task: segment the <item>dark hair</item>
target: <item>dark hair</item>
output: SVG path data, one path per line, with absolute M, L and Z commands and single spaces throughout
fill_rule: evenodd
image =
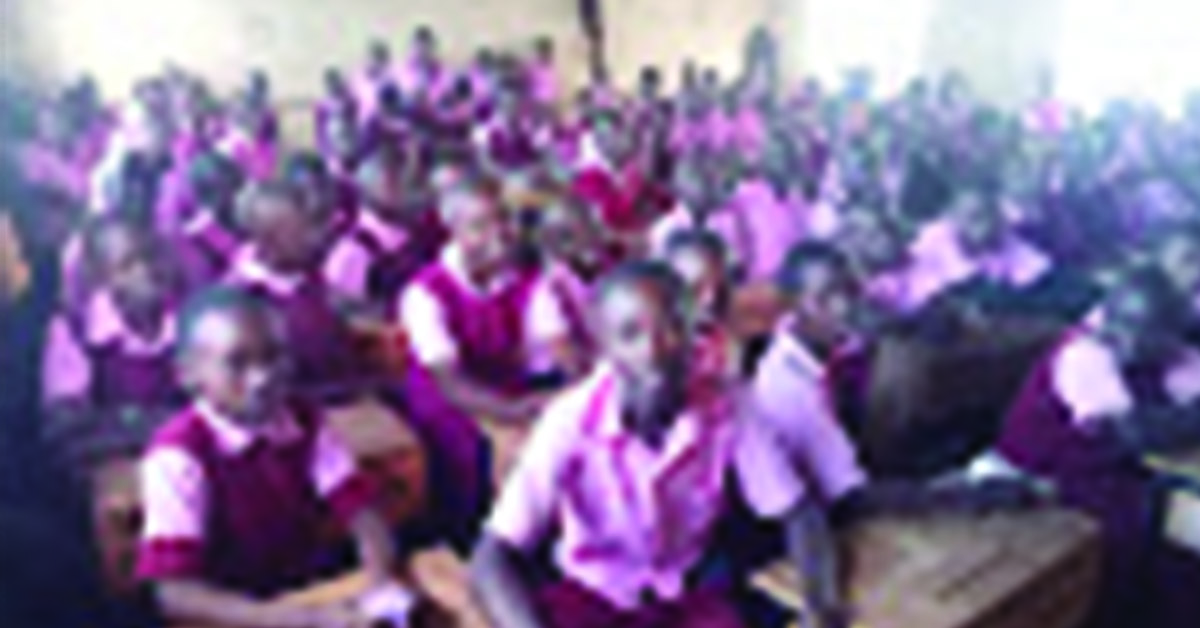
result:
M 234 160 L 214 151 L 207 151 L 196 157 L 188 169 L 188 181 L 201 205 L 211 205 L 219 202 L 236 191 L 244 182 L 245 176 Z
M 264 316 L 274 316 L 276 311 L 269 300 L 254 292 L 231 286 L 218 286 L 205 289 L 195 294 L 186 301 L 179 314 L 176 350 L 179 355 L 185 354 L 195 342 L 199 325 L 204 319 L 213 314 L 240 313 L 248 313 Z
M 715 262 L 721 272 L 723 280 L 715 297 L 714 309 L 717 316 L 724 317 L 728 311 L 732 298 L 732 284 L 735 274 L 730 262 L 728 249 L 724 241 L 714 232 L 703 229 L 684 229 L 671 234 L 666 243 L 663 254 L 668 259 L 682 251 L 691 250 L 700 252 Z
M 281 201 L 291 205 L 299 210 L 306 208 L 304 195 L 298 186 L 284 179 L 273 179 L 267 181 L 257 182 L 247 186 L 237 197 L 235 210 L 238 226 L 246 233 L 254 237 L 256 229 L 254 216 L 256 207 L 265 201 Z
M 1182 332 L 1193 318 L 1188 301 L 1176 288 L 1164 271 L 1156 265 L 1148 264 L 1134 264 L 1119 270 L 1113 283 L 1108 292 L 1109 296 L 1124 292 L 1133 292 L 1144 296 L 1148 301 L 1152 316 L 1152 322 L 1148 327 L 1161 334 L 1176 334 Z
M 684 250 L 697 250 L 716 261 L 723 269 L 727 268 L 729 256 L 727 246 L 718 234 L 712 231 L 700 228 L 677 230 L 667 238 L 664 249 L 664 256 L 668 258 Z
M 649 285 L 659 292 L 666 306 L 682 317 L 684 305 L 687 299 L 687 290 L 683 281 L 671 267 L 663 262 L 655 260 L 635 260 L 621 264 L 600 278 L 592 294 L 592 301 L 595 306 L 602 303 L 615 291 L 643 285 Z
M 845 253 L 832 244 L 814 241 L 798 244 L 788 251 L 776 277 L 776 283 L 780 290 L 789 295 L 795 295 L 803 290 L 804 274 L 811 267 L 826 266 L 847 277 L 852 276 L 851 264 Z

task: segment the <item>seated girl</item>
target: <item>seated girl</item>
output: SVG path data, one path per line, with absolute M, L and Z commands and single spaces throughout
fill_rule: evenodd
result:
M 727 326 L 732 287 L 726 248 L 720 238 L 714 233 L 702 230 L 678 231 L 668 241 L 662 255 L 664 261 L 680 278 L 687 289 L 688 306 L 700 350 L 696 356 L 703 358 L 697 371 L 723 379 L 733 379 L 737 377 L 741 363 L 741 348 Z
M 381 619 L 405 621 L 415 599 L 393 578 L 394 551 L 386 523 L 374 508 L 374 491 L 348 452 L 313 407 L 297 402 L 287 381 L 286 326 L 269 302 L 231 288 L 220 288 L 204 293 L 189 303 L 181 317 L 179 374 L 193 401 L 158 431 L 141 464 L 140 475 L 145 517 L 137 567 L 138 576 L 151 584 L 162 611 L 169 619 L 262 628 L 356 628 Z M 331 522 L 353 535 L 368 582 L 368 593 L 358 601 L 311 606 L 283 606 L 264 603 L 263 599 L 303 585 L 339 567 L 323 534 Z
M 85 256 L 91 276 L 89 297 L 77 309 L 66 306 L 50 324 L 43 363 L 44 400 L 50 438 L 65 447 L 68 456 L 87 458 L 136 450 L 169 413 L 177 410 L 182 400 L 171 367 L 175 335 L 175 322 L 170 285 L 162 250 L 147 229 L 116 217 L 104 217 L 88 227 L 85 237 Z
M 1182 340 L 1187 305 L 1158 270 L 1138 269 L 1123 272 L 1105 299 L 1098 324 L 1069 331 L 1031 374 L 1007 418 L 993 456 L 977 463 L 977 472 L 1020 472 L 1049 483 L 1066 505 L 1088 512 L 1101 523 L 1105 550 L 1105 565 L 1095 614 L 1100 626 L 1124 626 L 1148 616 L 1151 592 L 1171 592 L 1179 584 L 1154 580 L 1155 557 L 1163 554 L 1166 543 L 1152 527 L 1158 507 L 1152 489 L 1152 476 L 1140 461 L 1142 452 L 1200 440 L 1195 415 L 1200 395 L 1200 355 Z M 1162 619 L 1161 626 L 1186 625 Z
M 243 242 L 236 221 L 235 208 L 237 195 L 244 181 L 244 175 L 232 160 L 215 153 L 205 153 L 194 162 L 189 171 L 190 186 L 195 205 L 189 218 L 182 226 L 178 252 L 186 285 L 195 288 L 202 287 L 220 278 L 227 272 L 229 262 Z
M 394 151 L 381 147 L 359 166 L 357 175 L 359 207 L 350 226 L 334 245 L 324 265 L 324 276 L 336 295 L 350 304 L 376 312 L 390 312 L 397 302 L 402 289 L 416 273 L 435 258 L 445 237 L 429 192 L 422 189 L 425 185 L 410 163 L 406 165 Z
M 319 395 L 346 392 L 347 387 L 354 388 L 364 373 L 364 367 L 354 345 L 350 328 L 335 309 L 329 287 L 320 271 L 328 249 L 332 227 L 328 215 L 309 205 L 297 187 L 284 182 L 270 181 L 251 185 L 239 199 L 239 221 L 249 241 L 233 259 L 227 282 L 262 295 L 279 310 L 291 337 L 303 340 L 294 345 L 293 359 L 294 377 L 304 390 Z
M 510 218 L 498 202 L 495 188 L 487 179 L 462 182 L 442 199 L 440 212 L 451 237 L 437 261 L 421 271 L 400 300 L 400 319 L 410 337 L 413 354 L 422 370 L 432 376 L 438 390 L 453 404 L 473 417 L 523 423 L 534 417 L 543 397 L 532 392 L 531 377 L 577 362 L 568 320 L 552 287 L 540 271 L 522 269 L 518 263 Z
M 988 191 L 969 188 L 959 192 L 952 201 L 946 217 L 929 224 L 918 234 L 911 247 L 910 255 L 919 270 L 916 288 L 921 294 L 936 295 L 952 288 L 960 296 L 987 310 L 1013 310 L 1020 296 L 1046 275 L 1052 266 L 1049 258 L 1016 235 L 1008 224 L 997 195 Z
M 834 552 L 823 514 L 769 437 L 752 422 L 741 421 L 728 388 L 694 385 L 684 285 L 666 266 L 642 262 L 623 267 L 601 281 L 594 304 L 603 360 L 583 382 L 559 396 L 547 407 L 489 519 L 472 563 L 474 587 L 491 619 L 502 628 L 534 626 L 584 628 L 618 626 L 661 628 L 745 626 L 726 588 L 693 578 L 720 517 L 730 510 L 726 495 L 740 494 L 759 516 L 784 520 L 791 552 L 805 584 L 802 594 L 808 611 L 801 625 L 827 627 L 844 625 Z M 544 546 L 552 550 L 553 574 L 538 579 L 533 564 Z M 624 490 L 628 499 L 613 499 Z

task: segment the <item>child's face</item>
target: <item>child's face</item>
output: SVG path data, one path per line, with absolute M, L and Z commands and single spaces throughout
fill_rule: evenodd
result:
M 568 205 L 548 206 L 544 211 L 539 237 L 542 249 L 553 258 L 577 262 L 585 266 L 594 264 L 598 255 L 597 226 L 587 218 L 586 208 Z
M 597 313 L 598 334 L 604 354 L 613 364 L 628 385 L 626 391 L 635 407 L 646 408 L 670 406 L 669 401 L 677 400 L 686 376 L 688 337 L 686 322 L 680 309 L 670 302 L 658 287 L 646 282 L 613 288 L 600 302 Z
M 1155 329 L 1151 302 L 1148 296 L 1134 289 L 1118 287 L 1108 296 L 1103 305 L 1104 319 L 1101 335 L 1122 362 L 1133 362 L 1165 354 L 1164 348 L 1168 343 L 1164 334 Z
M 165 282 L 150 243 L 142 236 L 129 229 L 112 228 L 99 235 L 96 244 L 99 264 L 104 283 L 120 301 L 134 307 L 151 308 L 161 304 L 165 293 Z
M 966 194 L 959 197 L 952 208 L 952 213 L 960 238 L 969 249 L 984 250 L 995 244 L 1003 234 L 1004 228 L 1002 213 L 995 203 L 975 194 Z
M 1175 286 L 1184 294 L 1189 296 L 1197 293 L 1200 288 L 1200 241 L 1190 235 L 1181 233 L 1168 238 L 1163 244 L 1158 254 L 1159 264 Z
M 458 204 L 453 213 L 452 235 L 455 243 L 459 246 L 470 267 L 487 271 L 503 268 L 511 261 L 515 245 L 514 230 L 508 216 L 498 201 L 483 196 L 463 194 L 449 201 Z
M 255 209 L 258 224 L 254 231 L 255 243 L 280 270 L 291 272 L 300 272 L 312 269 L 320 262 L 326 250 L 330 235 L 317 211 L 283 199 L 268 198 L 259 201 L 259 207 Z
M 807 333 L 814 336 L 813 340 L 832 346 L 841 342 L 847 335 L 857 296 L 852 279 L 841 269 L 829 264 L 811 264 L 802 271 L 799 291 L 793 303 L 793 313 Z
M 691 301 L 690 305 L 695 315 L 699 318 L 706 319 L 715 317 L 720 293 L 725 289 L 726 275 L 718 260 L 706 252 L 695 247 L 688 247 L 674 252 L 667 261 L 686 284 Z
M 887 268 L 897 263 L 903 258 L 904 252 L 903 244 L 884 223 L 884 219 L 871 210 L 857 210 L 847 215 L 839 237 L 848 252 L 871 268 Z
M 278 417 L 283 402 L 288 372 L 283 328 L 276 317 L 261 313 L 225 311 L 209 313 L 202 321 L 197 321 L 192 343 L 182 362 L 183 380 L 194 394 L 212 404 L 225 415 L 247 426 L 262 425 Z

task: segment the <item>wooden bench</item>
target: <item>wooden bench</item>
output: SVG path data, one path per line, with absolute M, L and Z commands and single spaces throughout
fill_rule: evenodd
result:
M 1088 610 L 1098 574 L 1100 554 L 1096 525 L 1083 516 L 1062 509 L 977 516 L 946 514 L 901 518 L 883 518 L 863 524 L 847 535 L 851 582 L 848 588 L 858 619 L 856 625 L 869 628 L 1074 628 Z M 754 584 L 788 607 L 797 608 L 800 603 L 794 569 L 782 562 L 758 575 Z

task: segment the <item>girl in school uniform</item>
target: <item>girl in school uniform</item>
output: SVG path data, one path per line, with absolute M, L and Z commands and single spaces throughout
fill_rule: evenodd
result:
M 737 414 L 728 388 L 697 385 L 692 376 L 685 287 L 666 266 L 642 261 L 618 270 L 601 282 L 595 297 L 597 325 L 604 358 L 584 381 L 555 399 L 545 412 L 490 517 L 472 563 L 473 580 L 483 606 L 497 626 L 673 628 L 746 625 L 733 606 L 728 588 L 692 577 L 720 517 L 729 510 L 728 494 L 740 494 L 759 516 L 782 519 L 789 530 L 791 556 L 801 570 L 808 612 L 803 625 L 843 626 L 833 551 L 821 512 L 768 436 Z M 531 564 L 546 545 L 552 550 L 548 574 L 540 579 Z
M 727 250 L 717 233 L 701 230 L 677 231 L 667 242 L 661 257 L 680 278 L 688 290 L 688 304 L 691 312 L 698 349 L 696 357 L 700 361 L 696 366 L 698 372 L 708 373 L 719 381 L 731 380 L 737 378 L 740 361 L 740 349 L 727 326 L 732 287 Z
M 73 458 L 86 460 L 139 447 L 166 416 L 178 408 L 182 398 L 171 367 L 176 329 L 170 280 L 158 241 L 143 227 L 116 217 L 103 217 L 88 228 L 83 241 L 92 290 L 78 308 L 65 308 L 53 319 L 46 340 L 43 364 L 43 396 L 48 422 L 46 430 Z
M 430 191 L 422 188 L 421 175 L 414 172 L 416 164 L 407 164 L 392 150 L 382 147 L 360 166 L 356 177 L 360 205 L 349 227 L 334 245 L 324 264 L 325 279 L 338 297 L 353 305 L 368 306 L 370 310 L 388 312 L 397 302 L 401 290 L 416 273 L 435 258 L 445 238 Z
M 449 190 L 440 201 L 442 220 L 451 237 L 437 260 L 418 273 L 400 298 L 399 319 L 408 336 L 413 362 L 409 369 L 406 394 L 411 420 L 435 458 L 431 462 L 440 478 L 434 510 L 452 543 L 461 549 L 469 548 L 476 536 L 489 503 L 492 478 L 489 447 L 479 424 L 480 420 L 520 426 L 534 419 L 545 396 L 537 384 L 555 380 L 554 373 L 568 373 L 578 362 L 569 321 L 552 285 L 539 269 L 522 268 L 517 259 L 511 225 L 492 184 L 485 180 L 467 179 Z
M 208 153 L 192 164 L 189 173 L 189 185 L 195 206 L 177 234 L 180 247 L 176 250 L 185 285 L 192 289 L 204 286 L 220 279 L 228 270 L 228 264 L 242 244 L 242 237 L 236 222 L 235 208 L 237 196 L 243 185 L 244 175 L 233 161 L 216 153 Z
M 927 298 L 952 288 L 964 288 L 968 299 L 974 287 L 978 287 L 977 297 L 985 299 L 990 292 L 999 300 L 994 306 L 1004 307 L 1003 301 L 1012 301 L 1039 281 L 1052 267 L 1047 256 L 1017 235 L 1006 223 L 999 197 L 989 192 L 963 189 L 952 201 L 946 218 L 929 223 L 916 237 L 911 246 L 910 255 L 919 270 L 916 289 Z
M 1099 323 L 1069 331 L 1030 375 L 1006 419 L 993 456 L 975 470 L 985 472 L 1022 473 L 1050 483 L 1063 503 L 1091 514 L 1101 523 L 1105 552 L 1105 565 L 1092 626 L 1123 626 L 1152 616 L 1156 609 L 1153 594 L 1171 595 L 1180 583 L 1157 580 L 1155 566 L 1170 558 L 1169 550 L 1155 522 L 1160 520 L 1148 470 L 1140 462 L 1141 452 L 1187 438 L 1178 427 L 1186 426 L 1200 396 L 1200 355 L 1182 341 L 1187 305 L 1157 269 L 1139 268 L 1122 272 L 1105 298 Z M 1157 626 L 1182 626 L 1194 621 L 1194 615 L 1184 621 L 1182 617 L 1159 617 L 1149 622 Z
M 522 82 L 519 78 L 509 78 L 501 87 L 497 96 L 495 109 L 489 118 L 476 127 L 472 139 L 478 161 L 494 174 L 501 176 L 507 173 L 531 169 L 541 162 L 546 133 L 539 126 L 531 113 Z
M 354 346 L 350 329 L 335 309 L 329 287 L 320 271 L 331 241 L 329 215 L 310 207 L 297 187 L 284 182 L 274 181 L 251 185 L 239 199 L 239 219 L 248 243 L 237 252 L 226 280 L 229 284 L 253 291 L 272 303 L 280 312 L 291 337 L 304 340 L 293 345 L 293 376 L 296 382 L 319 397 L 353 388 L 363 374 L 363 366 Z
M 390 47 L 383 40 L 374 40 L 368 44 L 366 65 L 353 81 L 352 86 L 357 105 L 358 121 L 363 124 L 374 117 L 378 107 L 381 91 L 388 86 L 395 86 L 397 77 Z
M 137 576 L 151 584 L 160 607 L 168 619 L 254 627 L 352 628 L 382 619 L 406 620 L 415 598 L 393 578 L 395 555 L 387 525 L 374 506 L 374 489 L 358 469 L 351 454 L 325 423 L 319 411 L 296 400 L 287 382 L 288 338 L 278 312 L 266 301 L 235 289 L 219 288 L 202 294 L 187 305 L 181 317 L 179 373 L 192 402 L 157 432 L 140 465 L 140 479 L 145 515 L 137 565 Z M 283 607 L 262 602 L 266 598 L 306 584 L 336 568 L 323 532 L 331 522 L 354 538 L 369 590 L 361 599 L 332 605 Z
M 551 111 L 559 104 L 560 92 L 556 64 L 556 52 L 554 42 L 550 37 L 540 37 L 534 42 L 533 51 L 533 56 L 530 60 L 525 71 L 531 97 L 536 105 L 547 111 Z

